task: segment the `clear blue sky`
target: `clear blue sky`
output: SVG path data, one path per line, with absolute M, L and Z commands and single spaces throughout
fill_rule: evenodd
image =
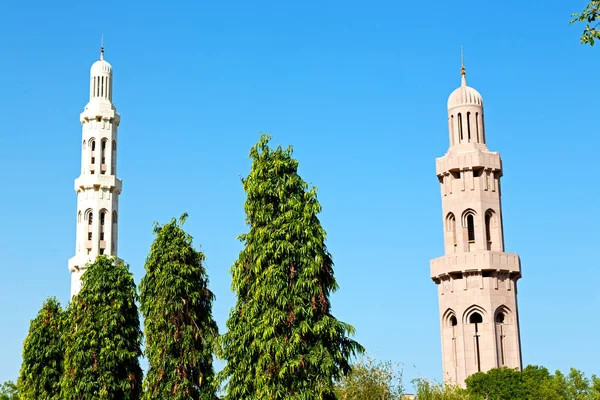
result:
M 264 131 L 273 135 L 273 144 L 293 145 L 303 178 L 317 187 L 340 290 L 333 297 L 333 314 L 357 328 L 357 338 L 374 357 L 405 363 L 405 377 L 442 377 L 436 285 L 429 278 L 429 260 L 443 254 L 440 192 L 435 174 L 435 157 L 442 156 L 448 148 L 446 99 L 459 82 L 460 44 L 465 47 L 468 82 L 484 96 L 488 145 L 504 157 L 503 204 L 506 249 L 521 255 L 523 271 L 519 292 L 523 361 L 556 369 L 580 368 L 589 374 L 598 372 L 600 322 L 595 313 L 600 304 L 598 246 L 600 191 L 598 183 L 598 70 L 600 49 L 578 44 L 582 26 L 569 26 L 570 13 L 582 10 L 587 1 L 505 2 L 460 1 L 456 2 L 345 1 L 164 3 L 110 1 L 4 2 L 0 7 L 0 108 L 2 112 L 0 158 L 2 176 L 0 247 L 0 381 L 17 378 L 27 328 L 46 296 L 57 296 L 65 306 L 68 302 L 70 275 L 66 264 L 75 251 L 76 195 L 72 187 L 80 167 L 80 114 L 88 99 L 89 66 L 97 59 L 101 33 L 105 36 L 106 58 L 114 67 L 114 102 L 122 115 L 118 161 L 124 188 L 120 201 L 120 257 L 128 261 L 138 283 L 152 239 L 152 223 L 190 212 L 186 226 L 204 252 L 216 301 L 213 311 L 222 332 L 233 300 L 229 270 L 241 247 L 235 236 L 246 231 L 243 208 L 245 197 L 239 177 L 249 172 L 248 150 Z

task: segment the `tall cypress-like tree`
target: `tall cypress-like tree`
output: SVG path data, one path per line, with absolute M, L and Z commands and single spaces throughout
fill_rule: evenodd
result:
M 52 296 L 44 302 L 36 317 L 31 321 L 28 335 L 24 341 L 22 365 L 17 383 L 19 392 L 19 398 L 25 400 L 53 400 L 60 399 L 60 381 L 63 371 L 64 344 L 63 339 L 63 312 L 59 301 Z
M 232 286 L 238 298 L 227 322 L 228 331 L 222 338 L 222 357 L 228 361 L 219 378 L 226 382 L 227 399 L 335 399 L 334 381 L 350 372 L 350 358 L 364 349 L 348 336 L 354 333 L 353 327 L 336 319 L 331 313 L 329 295 L 338 288 L 334 275 L 332 258 L 325 245 L 326 234 L 317 216 L 321 209 L 314 187 L 310 189 L 298 174 L 298 163 L 292 156 L 292 148 L 271 150 L 268 145 L 271 136 L 262 135 L 260 141 L 251 149 L 252 167 L 250 174 L 242 183 L 248 198 L 245 202 L 246 220 L 250 227 L 249 233 L 239 236 L 245 247 L 232 267 L 233 282 Z
M 149 368 L 144 383 L 144 400 L 215 399 L 216 388 L 212 363 L 218 332 L 217 326 L 212 317 L 212 303 L 215 297 L 208 287 L 208 277 L 203 264 L 204 254 L 194 249 L 191 236 L 181 229 L 188 215 L 183 213 L 178 222 L 174 219 L 162 226 L 155 224 L 154 231 L 156 237 L 145 264 L 146 274 L 140 284 L 141 309 L 144 319 L 146 342 L 145 353 L 149 362 Z
M 141 334 L 139 318 L 136 302 L 136 286 L 127 265 L 122 262 L 106 256 L 100 256 L 88 268 L 82 276 L 83 285 L 79 294 L 73 298 L 69 310 L 69 330 L 65 337 L 64 373 L 61 382 L 61 398 L 67 400 L 88 400 L 97 399 L 120 400 L 136 400 L 140 398 L 142 383 L 142 373 L 139 363 L 141 353 Z

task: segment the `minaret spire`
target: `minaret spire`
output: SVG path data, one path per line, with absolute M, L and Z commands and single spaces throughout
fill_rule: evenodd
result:
M 100 56 L 100 60 L 104 60 L 104 38 L 102 33 L 101 39 L 101 43 Z
M 464 63 L 464 52 L 462 44 L 461 47 L 461 86 L 466 86 L 466 71 Z

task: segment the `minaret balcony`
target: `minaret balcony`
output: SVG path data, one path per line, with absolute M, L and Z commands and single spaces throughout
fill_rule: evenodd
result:
M 120 120 L 120 115 L 116 112 L 116 108 L 108 100 L 104 99 L 94 99 L 86 106 L 84 111 L 80 115 L 80 122 L 82 123 L 95 120 L 99 117 L 105 120 L 117 122 Z
M 74 188 L 77 193 L 83 190 L 92 189 L 97 186 L 105 188 L 114 189 L 115 193 L 120 193 L 122 189 L 122 181 L 113 175 L 84 174 L 75 180 Z
M 442 276 L 456 273 L 464 273 L 468 271 L 482 271 L 489 270 L 507 272 L 517 278 L 521 277 L 521 268 L 519 254 L 502 252 L 482 250 L 483 251 L 465 252 L 455 253 L 433 259 L 430 263 L 430 270 L 431 278 L 435 280 Z
M 502 163 L 499 152 L 486 152 L 479 150 L 468 153 L 450 153 L 442 157 L 436 159 L 436 173 L 438 176 L 453 170 L 460 170 L 476 168 L 480 168 L 496 170 L 502 170 Z

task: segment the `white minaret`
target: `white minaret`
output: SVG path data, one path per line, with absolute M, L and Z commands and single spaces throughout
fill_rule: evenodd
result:
M 69 260 L 69 269 L 72 273 L 71 288 L 71 296 L 77 295 L 81 287 L 80 278 L 86 268 L 86 264 L 94 261 L 98 255 L 105 254 L 117 257 L 118 223 L 118 201 L 123 183 L 116 177 L 117 157 L 117 133 L 120 117 L 112 103 L 113 87 L 112 67 L 104 58 L 104 46 L 100 51 L 100 59 L 92 65 L 90 73 L 90 99 L 84 110 L 80 115 L 80 121 L 82 125 L 82 152 L 81 175 L 75 181 L 75 190 L 78 197 L 77 206 L 76 255 Z
M 444 381 L 464 385 L 464 380 L 473 373 L 499 367 L 522 368 L 517 301 L 517 281 L 521 276 L 520 260 L 518 254 L 504 252 L 500 183 L 502 164 L 499 153 L 490 151 L 486 145 L 482 96 L 474 89 L 467 86 L 464 63 L 461 72 L 461 85 L 448 98 L 448 114 L 450 146 L 446 155 L 436 160 L 436 173 L 441 186 L 445 255 L 431 261 L 431 277 L 438 287 Z

